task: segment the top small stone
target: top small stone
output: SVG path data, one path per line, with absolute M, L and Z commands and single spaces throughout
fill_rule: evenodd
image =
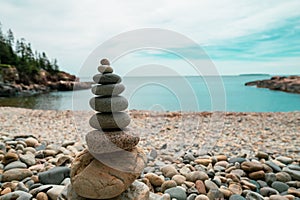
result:
M 108 59 L 102 59 L 100 62 L 101 65 L 110 65 L 110 63 Z

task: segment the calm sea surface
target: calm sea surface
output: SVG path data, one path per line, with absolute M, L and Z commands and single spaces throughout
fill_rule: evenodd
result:
M 148 110 L 171 111 L 216 111 L 214 110 L 225 111 L 258 112 L 300 111 L 300 95 L 266 89 L 244 86 L 244 83 L 250 81 L 271 78 L 268 76 L 233 76 L 211 77 L 125 77 L 122 83 L 126 85 L 126 89 L 123 95 L 129 100 L 129 109 Z M 88 103 L 90 98 L 93 96 L 90 90 L 83 90 L 72 92 L 55 92 L 34 96 L 26 97 L 4 98 L 0 98 L 0 106 L 8 106 L 38 109 L 69 110 L 90 110 Z

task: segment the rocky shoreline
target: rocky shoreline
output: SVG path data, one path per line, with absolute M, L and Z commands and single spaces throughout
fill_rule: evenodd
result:
M 52 82 L 47 85 L 32 84 L 28 85 L 20 84 L 0 83 L 0 97 L 24 96 L 28 96 L 45 93 L 55 91 L 65 91 L 82 90 L 91 88 L 92 83 L 90 82 L 85 82 L 65 81 L 59 81 L 57 82 Z
M 274 113 L 215 113 L 205 112 L 199 113 L 167 112 L 163 113 L 131 110 L 130 115 L 133 121 L 131 127 L 142 134 L 140 144 L 147 154 L 148 159 L 146 168 L 142 174 L 119 199 L 133 199 L 133 194 L 136 199 L 161 199 L 196 200 L 219 199 L 241 200 L 246 199 L 279 200 L 300 199 L 300 193 L 300 138 L 300 112 Z M 90 117 L 92 112 L 35 110 L 15 108 L 0 107 L 0 168 L 1 180 L 0 199 L 35 199 L 39 200 L 52 199 L 60 199 L 85 200 L 73 194 L 69 179 L 71 162 L 86 146 L 83 138 L 77 135 L 88 132 L 88 127 L 80 124 Z M 222 126 L 216 127 L 221 118 Z M 80 121 L 75 120 L 80 115 Z
M 271 90 L 277 90 L 292 93 L 296 93 L 300 94 L 300 76 L 290 76 L 286 77 L 282 76 L 275 76 L 270 79 L 266 80 L 261 80 L 249 82 L 245 83 L 246 86 L 256 86 L 259 88 L 268 88 Z
M 0 68 L 0 97 L 23 96 L 28 96 L 43 93 L 54 91 L 67 91 L 87 89 L 91 88 L 93 82 L 80 82 L 77 77 L 68 73 L 62 71 L 55 73 L 57 74 L 52 74 L 44 70 L 40 70 L 39 73 L 32 77 L 20 77 L 20 76 L 16 68 L 12 66 L 9 66 L 5 68 Z

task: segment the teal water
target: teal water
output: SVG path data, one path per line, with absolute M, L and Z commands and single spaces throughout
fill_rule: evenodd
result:
M 123 83 L 127 86 L 123 95 L 130 101 L 129 109 L 146 110 L 173 111 L 216 111 L 257 112 L 275 112 L 300 111 L 300 95 L 260 88 L 244 86 L 244 82 L 271 78 L 268 76 L 260 76 L 253 75 L 249 76 L 233 76 L 211 77 L 125 77 Z M 0 106 L 6 106 L 21 107 L 34 109 L 73 110 L 90 110 L 88 103 L 89 99 L 93 96 L 89 90 L 83 90 L 72 92 L 56 92 L 28 97 L 4 98 L 0 98 Z

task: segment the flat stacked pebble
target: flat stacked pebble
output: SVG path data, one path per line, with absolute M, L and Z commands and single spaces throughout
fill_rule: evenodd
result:
M 125 90 L 125 86 L 120 82 L 122 81 L 121 77 L 113 73 L 113 69 L 110 65 L 110 62 L 106 59 L 102 59 L 98 68 L 99 73 L 92 78 L 96 84 L 92 89 L 92 93 L 97 95 L 90 100 L 90 106 L 97 112 L 89 119 L 90 126 L 97 130 L 89 132 L 86 136 L 86 141 L 90 152 L 95 155 L 96 154 L 110 153 L 122 150 L 132 150 L 138 143 L 140 139 L 138 136 L 134 136 L 133 132 L 126 129 L 131 120 L 128 114 L 124 112 L 128 107 L 128 102 L 126 98 L 120 95 Z

